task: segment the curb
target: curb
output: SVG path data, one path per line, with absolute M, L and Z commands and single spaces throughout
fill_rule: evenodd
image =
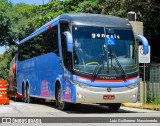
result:
M 122 103 L 123 106 L 132 108 L 145 109 L 157 111 L 160 111 L 160 107 L 157 107 L 153 105 L 154 106 L 149 105 L 151 106 L 147 106 L 144 104 L 145 105 L 141 104 L 138 105 L 137 103 L 137 106 L 135 102 L 135 104 L 133 103 L 134 104 L 130 103 Z
M 137 105 L 130 103 L 122 103 L 123 106 L 128 107 L 137 108 L 141 108 L 142 106 L 142 104 L 138 105 Z

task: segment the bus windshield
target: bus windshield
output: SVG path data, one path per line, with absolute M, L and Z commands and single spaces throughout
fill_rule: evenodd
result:
M 73 26 L 72 29 L 74 43 L 73 62 L 73 66 L 74 70 L 91 74 L 98 72 L 96 73 L 101 74 L 118 74 L 122 75 L 123 74 L 127 74 L 135 72 L 138 68 L 137 63 L 137 50 L 134 39 L 133 33 L 131 30 L 125 29 L 120 29 L 108 28 L 98 27 L 78 26 Z

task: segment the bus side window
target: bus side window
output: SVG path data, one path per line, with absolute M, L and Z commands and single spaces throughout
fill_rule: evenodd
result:
M 45 52 L 43 53 L 48 53 L 53 52 L 57 55 L 59 56 L 58 43 L 58 26 L 56 26 L 52 27 L 52 28 L 47 30 L 43 35 L 43 40 L 42 45 L 44 49 Z
M 19 48 L 19 53 L 18 51 L 19 55 L 18 53 L 18 58 L 21 62 L 22 61 L 26 59 L 29 59 L 30 57 L 30 47 L 26 44 L 30 44 L 26 42 L 27 43 L 22 43 Z
M 35 57 L 41 55 L 41 51 L 42 45 L 41 47 L 40 43 L 42 40 L 42 35 L 41 34 L 37 36 L 36 36 L 32 42 L 31 40 L 31 45 L 32 57 Z
M 58 41 L 58 26 L 55 26 L 42 33 L 29 40 L 26 42 L 19 45 L 18 55 L 18 59 L 21 61 L 38 56 L 53 52 L 58 56 L 59 56 Z

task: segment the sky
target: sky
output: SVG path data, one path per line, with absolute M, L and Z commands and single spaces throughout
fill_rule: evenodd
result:
M 30 5 L 34 4 L 35 5 L 41 5 L 45 4 L 49 2 L 49 0 L 9 0 L 7 1 L 11 1 L 14 5 L 18 3 L 25 3 Z M 0 54 L 3 54 L 5 52 L 6 48 L 6 47 L 3 46 L 2 48 L 0 45 Z
M 2 54 L 7 50 L 5 49 L 9 47 L 3 46 L 1 47 L 0 45 L 0 54 Z
M 32 4 L 35 4 L 35 5 L 43 5 L 43 2 L 45 4 L 49 2 L 49 0 L 10 0 L 13 4 L 17 4 L 17 3 L 26 3 L 26 4 L 29 4 L 32 5 Z M 9 0 L 8 0 L 9 1 Z

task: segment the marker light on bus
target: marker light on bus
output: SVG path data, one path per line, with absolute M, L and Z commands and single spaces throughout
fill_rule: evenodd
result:
M 131 98 L 135 98 L 136 96 L 136 94 L 135 94 L 131 96 L 133 97 Z

